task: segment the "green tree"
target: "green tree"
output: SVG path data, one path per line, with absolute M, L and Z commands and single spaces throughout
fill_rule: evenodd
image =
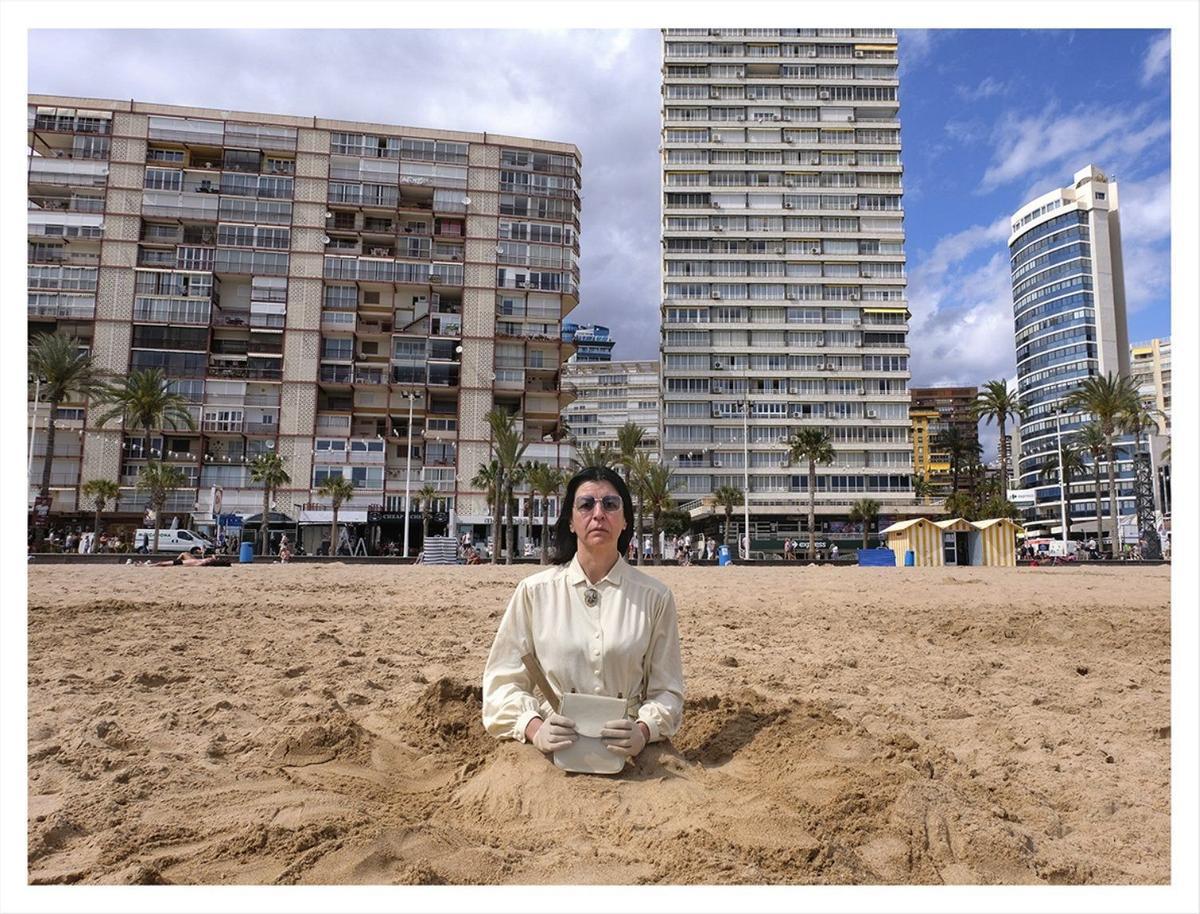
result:
M 250 479 L 263 486 L 263 497 L 262 520 L 260 531 L 262 540 L 261 555 L 267 555 L 269 543 L 269 512 L 273 493 L 281 486 L 289 483 L 291 479 L 286 470 L 283 459 L 279 454 L 272 452 L 257 455 L 249 464 Z
M 1099 423 L 1092 421 L 1080 427 L 1073 437 L 1081 452 L 1086 451 L 1090 456 L 1093 473 L 1097 532 L 1096 533 L 1098 548 L 1103 552 L 1103 505 L 1101 471 L 1101 463 L 1107 444 L 1106 438 Z
M 967 520 L 977 520 L 978 508 L 976 500 L 970 493 L 955 491 L 945 501 L 944 506 L 950 517 L 961 517 Z
M 163 511 L 169 490 L 183 488 L 188 481 L 180 469 L 158 460 L 150 460 L 141 470 L 137 478 L 136 488 L 140 491 L 147 493 L 150 507 L 154 515 L 154 533 L 152 551 L 157 553 L 159 548 L 159 537 Z
M 498 467 L 495 494 L 493 522 L 493 540 L 494 546 L 491 559 L 493 564 L 498 564 L 501 543 L 500 536 L 501 513 L 506 499 L 511 496 L 512 486 L 510 479 L 524 454 L 526 446 L 522 439 L 522 431 L 516 424 L 513 416 L 502 408 L 496 407 L 489 412 L 487 418 L 492 434 L 492 451 Z M 513 545 L 510 538 L 506 555 L 506 564 L 511 564 Z
M 828 465 L 833 462 L 834 454 L 831 440 L 825 428 L 806 427 L 792 434 L 787 441 L 788 453 L 788 461 L 793 462 L 807 461 L 809 500 L 808 527 L 809 540 L 808 557 L 811 562 L 816 560 L 816 538 L 815 523 L 816 469 L 817 464 Z
M 98 394 L 98 401 L 111 407 L 97 416 L 97 424 L 102 426 L 119 417 L 123 419 L 127 431 L 134 427 L 145 434 L 145 455 L 151 458 L 151 437 L 153 429 L 165 427 L 195 429 L 195 422 L 188 408 L 188 401 L 181 395 L 170 390 L 171 382 L 161 369 L 135 370 L 126 376 L 105 386 Z
M 472 480 L 472 486 L 485 492 L 485 496 L 493 514 L 493 565 L 495 562 L 495 556 L 499 548 L 497 519 L 499 515 L 499 485 L 502 473 L 498 461 L 494 459 L 487 463 L 479 466 Z
M 540 564 L 546 564 L 548 560 L 549 506 L 550 497 L 561 491 L 562 477 L 559 469 L 538 461 L 530 464 L 525 476 L 531 490 L 531 499 L 536 499 L 540 494 L 541 517 L 542 521 L 540 543 Z
M 627 465 L 627 483 L 636 506 L 636 527 L 633 538 L 635 545 L 636 565 L 643 565 L 642 537 L 645 526 L 645 499 L 647 479 L 650 471 L 656 464 L 649 454 L 643 451 L 638 451 L 632 455 Z
M 978 393 L 972 408 L 975 419 L 984 418 L 989 425 L 995 420 L 999 428 L 1000 492 L 1002 499 L 1007 500 L 1008 461 L 1006 428 L 1009 420 L 1018 420 L 1022 415 L 1016 395 L 1009 392 L 1005 379 L 987 381 Z
M 331 500 L 332 515 L 330 549 L 330 556 L 337 555 L 339 530 L 338 517 L 340 509 L 343 503 L 353 497 L 355 490 L 352 481 L 340 475 L 328 475 L 318 488 L 318 495 Z M 405 521 L 406 525 L 408 521 L 407 515 Z
M 89 350 L 82 348 L 78 339 L 59 333 L 43 333 L 31 337 L 28 350 L 28 371 L 36 383 L 38 400 L 46 403 L 49 411 L 48 415 L 45 453 L 38 495 L 43 498 L 49 497 L 52 466 L 56 444 L 56 426 L 54 418 L 58 409 L 67 398 L 93 396 L 102 389 L 99 371 L 94 367 Z M 45 527 L 38 527 L 35 535 L 40 546 Z M 36 423 L 32 434 L 36 436 Z
M 618 456 L 607 443 L 601 442 L 595 445 L 583 444 L 576 444 L 577 455 L 571 459 L 571 464 L 577 469 L 582 469 L 590 467 L 600 467 L 611 468 L 620 461 Z
M 84 483 L 81 490 L 83 496 L 92 500 L 95 507 L 94 538 L 98 538 L 100 531 L 100 517 L 107 504 L 111 501 L 115 510 L 119 499 L 120 491 L 119 485 L 114 481 L 106 479 L 93 479 Z
M 871 530 L 876 523 L 879 514 L 880 502 L 870 498 L 863 498 L 853 504 L 849 513 L 849 520 L 862 523 L 862 547 L 865 551 L 868 547 L 868 537 Z
M 669 466 L 662 464 L 653 464 L 646 474 L 644 495 L 646 508 L 650 511 L 652 520 L 651 528 L 652 536 L 652 558 L 655 564 L 661 564 L 661 551 L 659 541 L 659 533 L 663 514 L 671 509 L 674 503 L 672 495 L 673 475 Z
M 740 488 L 728 485 L 724 485 L 717 488 L 711 495 L 716 506 L 722 508 L 725 516 L 724 541 L 727 545 L 731 542 L 732 527 L 732 515 L 734 508 L 742 505 L 744 500 L 744 494 Z
M 630 485 L 629 472 L 631 463 L 644 439 L 645 430 L 632 420 L 628 420 L 617 432 L 616 440 L 617 444 L 617 453 L 620 464 L 626 474 L 626 484 Z
M 918 475 L 914 475 L 912 479 L 914 496 L 921 499 L 927 506 L 929 496 L 932 494 L 933 488 L 932 484 L 924 476 Z
M 435 501 L 442 497 L 441 492 L 431 483 L 426 482 L 416 494 L 419 503 L 422 522 L 422 549 L 426 548 L 425 544 L 429 536 L 429 522 L 432 516 Z
M 964 467 L 978 460 L 982 453 L 982 448 L 977 439 L 969 436 L 956 426 L 950 426 L 936 434 L 934 444 L 937 449 L 947 455 L 951 463 L 952 483 L 952 494 L 959 493 L 961 473 Z
M 516 521 L 518 513 L 516 501 L 514 494 L 516 490 L 527 482 L 528 465 L 524 463 L 517 463 L 505 475 L 505 491 L 504 500 L 507 526 L 506 535 L 507 547 L 505 565 L 511 565 L 517 548 Z
M 1113 547 L 1114 551 L 1119 543 L 1115 455 L 1114 439 L 1119 429 L 1124 427 L 1128 416 L 1137 411 L 1138 399 L 1137 389 L 1127 377 L 1115 375 L 1111 372 L 1104 376 L 1092 376 L 1087 378 L 1067 397 L 1064 405 L 1068 409 L 1077 409 L 1089 413 L 1098 424 L 1104 437 L 1109 489 L 1110 522 Z
M 1057 448 L 1049 452 L 1039 471 L 1039 477 L 1044 482 L 1057 482 L 1060 486 L 1060 494 L 1066 504 L 1066 522 L 1068 539 L 1070 535 L 1071 512 L 1070 507 L 1070 487 L 1075 475 L 1087 472 L 1082 450 L 1068 440 L 1064 440 L 1061 447 L 1062 463 L 1065 479 L 1060 481 L 1059 470 L 1059 454 Z

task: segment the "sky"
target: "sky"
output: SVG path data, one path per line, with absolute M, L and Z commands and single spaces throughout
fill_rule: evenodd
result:
M 569 319 L 608 325 L 616 340 L 615 359 L 658 358 L 660 282 L 660 35 L 652 29 L 541 31 L 491 30 L 251 31 L 112 30 L 34 30 L 29 33 L 29 91 L 78 95 L 509 134 L 574 142 L 582 152 L 581 303 Z M 1006 244 L 1011 213 L 1033 197 L 1070 183 L 1075 172 L 1091 162 L 1119 181 L 1131 341 L 1170 334 L 1170 34 L 1167 30 L 901 30 L 900 86 L 913 386 L 978 383 L 1015 374 L 1011 300 Z M 994 439 L 985 427 L 985 448 L 994 449 Z

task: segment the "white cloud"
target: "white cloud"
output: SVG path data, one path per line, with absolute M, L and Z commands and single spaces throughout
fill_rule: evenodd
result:
M 1171 126 L 1168 118 L 1144 122 L 1147 108 L 1094 107 L 1063 114 L 1051 106 L 1038 113 L 1025 115 L 1010 110 L 999 121 L 993 133 L 995 145 L 993 157 L 981 180 L 980 192 L 984 193 L 1016 180 L 1028 180 L 1033 173 L 1055 168 L 1068 176 L 1090 162 L 1107 171 L 1117 171 L 1135 167 L 1145 154 L 1159 144 L 1166 150 Z M 1052 184 L 1036 192 L 1035 196 L 1060 185 Z
M 1152 82 L 1159 75 L 1169 71 L 1171 40 L 1171 32 L 1165 32 L 1152 40 L 1143 59 L 1142 64 L 1141 84 L 1145 86 Z
M 955 91 L 963 99 L 969 101 L 977 101 L 995 96 L 1007 94 L 1009 90 L 1008 84 L 1000 81 L 989 75 L 984 78 L 976 87 L 971 87 L 960 85 L 956 86 Z

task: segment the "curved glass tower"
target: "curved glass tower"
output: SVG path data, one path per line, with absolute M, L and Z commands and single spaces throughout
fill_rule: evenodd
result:
M 1035 503 L 1024 510 L 1023 521 L 1032 534 L 1061 535 L 1061 496 L 1056 469 L 1044 476 L 1046 463 L 1057 464 L 1059 420 L 1064 444 L 1070 443 L 1074 432 L 1092 418 L 1084 412 L 1059 410 L 1064 401 L 1087 376 L 1113 374 L 1128 375 L 1129 363 L 1117 185 L 1091 165 L 1076 174 L 1073 184 L 1038 197 L 1014 213 L 1009 241 L 1014 315 L 1018 392 L 1024 415 L 1020 422 L 1018 473 L 1021 487 L 1036 490 Z M 1094 469 L 1089 465 L 1087 473 L 1072 482 L 1069 493 L 1070 529 L 1075 536 L 1096 534 Z M 1118 514 L 1134 514 L 1132 438 L 1117 439 Z M 1108 531 L 1107 466 L 1101 462 L 1103 513 Z

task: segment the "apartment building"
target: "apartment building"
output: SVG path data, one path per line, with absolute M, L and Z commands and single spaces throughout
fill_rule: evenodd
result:
M 614 361 L 567 364 L 563 371 L 563 384 L 575 398 L 562 412 L 562 419 L 571 438 L 580 446 L 606 444 L 616 450 L 617 432 L 628 421 L 636 422 L 644 431 L 642 450 L 657 455 L 659 451 L 659 364 L 654 361 Z
M 1130 357 L 1127 334 L 1118 186 L 1091 164 L 1075 174 L 1072 184 L 1037 197 L 1013 213 L 1010 249 L 1018 389 L 1023 415 L 1020 421 L 1018 469 L 1022 489 L 1034 491 L 1034 504 L 1022 509 L 1024 525 L 1034 533 L 1061 533 L 1062 494 L 1055 474 L 1043 474 L 1045 463 L 1057 453 L 1059 431 L 1065 441 L 1092 417 L 1066 406 L 1066 399 L 1089 375 L 1129 375 Z M 1095 487 L 1088 475 L 1071 485 L 1067 498 L 1071 529 L 1077 533 L 1096 533 Z M 1135 514 L 1133 439 L 1126 435 L 1117 440 L 1117 498 L 1119 515 Z M 1101 464 L 1103 513 L 1108 514 L 1107 467 Z
M 953 387 L 911 388 L 910 418 L 912 426 L 914 472 L 929 482 L 932 488 L 929 495 L 944 498 L 953 493 L 953 469 L 951 457 L 939 443 L 942 433 L 955 428 L 966 440 L 975 444 L 979 443 L 978 420 L 971 410 L 979 390 L 974 386 Z
M 1171 441 L 1171 338 L 1156 338 L 1151 340 L 1132 344 L 1130 350 L 1130 376 L 1137 387 L 1143 403 L 1155 411 L 1157 428 L 1149 433 L 1150 452 L 1155 483 L 1154 497 L 1156 510 L 1170 514 L 1170 455 L 1167 451 Z
M 452 533 L 489 522 L 487 501 L 471 480 L 490 457 L 489 410 L 497 406 L 515 415 L 535 460 L 566 462 L 558 415 L 569 398 L 560 388 L 560 366 L 573 349 L 561 339 L 561 321 L 578 304 L 579 153 L 572 144 L 475 133 L 99 99 L 30 96 L 28 113 L 29 209 L 28 317 L 30 334 L 58 331 L 80 338 L 100 368 L 116 377 L 134 369 L 161 368 L 188 404 L 196 429 L 142 430 L 95 423 L 97 410 L 82 402 L 63 405 L 55 451 L 51 515 L 67 520 L 91 507 L 79 504 L 79 484 L 97 478 L 120 480 L 120 517 L 138 518 L 146 498 L 133 487 L 148 458 L 163 459 L 182 470 L 188 486 L 171 494 L 166 509 L 204 523 L 219 509 L 244 515 L 261 511 L 262 491 L 249 478 L 248 463 L 260 453 L 282 455 L 292 483 L 276 494 L 275 510 L 298 523 L 324 523 L 330 514 L 314 491 L 328 476 L 351 478 L 357 491 L 339 514 L 371 542 L 401 538 L 405 492 L 429 483 L 445 495 L 438 507 Z M 38 431 L 31 480 L 39 480 L 46 438 Z
M 662 379 L 664 455 L 676 470 L 680 499 L 699 516 L 705 496 L 724 484 L 742 488 L 748 470 L 751 512 L 763 525 L 754 536 L 781 536 L 807 515 L 807 468 L 788 464 L 785 443 L 789 435 L 809 425 L 826 429 L 833 440 L 835 463 L 818 468 L 817 511 L 823 517 L 845 515 L 853 501 L 868 496 L 882 502 L 884 515 L 901 513 L 912 500 L 912 457 L 908 409 L 909 366 L 896 36 L 892 29 L 718 29 L 665 29 L 662 132 L 663 206 Z
M 568 362 L 572 364 L 584 362 L 610 362 L 612 358 L 612 351 L 615 345 L 615 340 L 611 338 L 609 327 L 593 324 L 581 325 L 571 322 L 563 322 L 563 340 L 574 347 L 574 351 L 569 357 Z

